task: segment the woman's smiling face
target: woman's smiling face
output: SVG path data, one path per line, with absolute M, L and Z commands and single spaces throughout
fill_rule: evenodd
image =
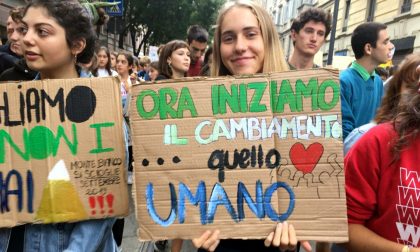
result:
M 220 50 L 222 62 L 232 75 L 245 74 L 254 74 L 262 71 L 264 62 L 264 46 L 263 39 L 257 18 L 248 7 L 234 7 L 226 13 L 221 24 L 221 39 Z

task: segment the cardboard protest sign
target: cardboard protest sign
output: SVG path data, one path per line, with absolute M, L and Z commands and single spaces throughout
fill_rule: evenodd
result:
M 77 79 L 36 81 L 17 83 L 0 84 L 0 227 L 9 227 L 25 223 L 45 223 L 68 222 L 126 215 L 128 211 L 128 203 L 127 186 L 125 182 L 125 151 L 122 121 L 123 119 L 119 85 L 114 78 L 91 79 L 83 78 Z
M 196 238 L 206 230 L 220 229 L 220 238 L 265 238 L 274 228 L 277 222 L 286 221 L 294 225 L 299 239 L 342 242 L 348 240 L 342 146 L 341 111 L 338 72 L 334 70 L 321 69 L 306 71 L 297 71 L 236 78 L 230 77 L 198 80 L 188 79 L 179 81 L 136 85 L 133 90 L 131 121 L 134 148 L 136 193 L 135 198 L 140 240 L 155 240 L 173 238 Z

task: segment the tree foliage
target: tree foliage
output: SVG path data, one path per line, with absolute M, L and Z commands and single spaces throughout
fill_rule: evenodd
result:
M 124 35 L 130 34 L 134 47 L 137 35 L 141 39 L 140 46 L 134 49 L 134 53 L 137 55 L 143 45 L 157 45 L 165 43 L 173 39 L 178 39 L 185 40 L 187 30 L 190 25 L 197 24 L 202 26 L 212 33 L 212 26 L 215 22 L 218 10 L 225 0 L 124 0 L 124 14 L 122 18 L 123 29 L 121 29 L 119 45 L 122 49 Z

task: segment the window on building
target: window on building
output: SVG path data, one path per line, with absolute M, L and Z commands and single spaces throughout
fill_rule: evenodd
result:
M 401 13 L 403 13 L 410 12 L 411 10 L 412 1 L 410 0 L 403 0 L 402 2 L 401 9 Z
M 289 20 L 293 18 L 294 17 L 293 14 L 293 1 L 287 1 L 288 10 L 287 15 L 287 20 Z
M 372 22 L 374 19 L 376 4 L 376 0 L 369 0 L 368 2 L 368 6 L 366 7 L 368 7 L 367 11 L 368 9 L 367 16 L 367 20 L 368 22 Z
M 343 25 L 342 31 L 344 32 L 348 30 L 347 29 L 349 17 L 350 6 L 351 0 L 346 0 L 345 11 Z
M 282 13 L 282 18 L 281 16 L 282 22 L 282 24 L 285 24 L 286 23 L 288 19 L 287 20 L 288 8 L 289 2 L 285 2 L 284 5 Z
M 297 10 L 298 6 L 297 8 L 297 3 L 296 1 L 292 1 L 292 7 L 291 5 L 292 11 L 290 18 L 291 19 L 295 18 L 297 15 Z
M 282 6 L 281 4 L 278 8 L 277 13 L 277 21 L 276 23 L 280 25 L 284 24 L 283 23 L 282 21 L 282 17 L 283 9 L 282 11 Z
M 344 50 L 340 50 L 335 52 L 334 55 L 339 56 L 347 56 L 348 50 L 346 49 Z

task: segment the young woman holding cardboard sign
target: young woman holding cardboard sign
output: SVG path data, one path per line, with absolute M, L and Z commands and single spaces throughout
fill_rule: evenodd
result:
M 268 13 L 260 6 L 254 2 L 248 1 L 236 1 L 234 2 L 229 2 L 221 9 L 217 20 L 213 48 L 213 63 L 211 71 L 212 76 L 216 76 L 263 73 L 287 71 L 288 67 L 283 55 L 279 40 L 273 23 Z M 278 223 L 273 232 L 269 233 L 265 240 L 221 240 L 218 238 L 220 231 L 206 231 L 202 236 L 193 240 L 193 244 L 201 250 L 214 251 L 264 251 L 295 250 L 298 245 L 295 231 L 293 225 L 284 222 Z M 302 246 L 308 251 L 312 250 L 308 242 L 302 242 Z
M 80 69 L 76 64 L 89 62 L 93 55 L 96 39 L 96 35 L 86 12 L 77 0 L 60 1 L 46 0 L 34 0 L 25 9 L 23 20 L 23 46 L 25 59 L 30 68 L 39 72 L 38 79 L 64 79 L 84 77 Z M 24 251 L 44 251 L 118 251 L 112 235 L 112 226 L 115 220 L 113 217 L 108 219 L 83 221 L 72 223 L 46 224 L 29 224 L 25 226 Z M 1 250 L 4 244 L 0 244 Z

